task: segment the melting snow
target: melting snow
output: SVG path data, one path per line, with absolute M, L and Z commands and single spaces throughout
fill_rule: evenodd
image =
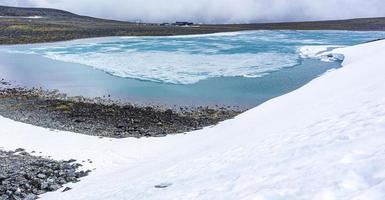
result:
M 80 182 L 71 186 L 73 189 L 64 193 L 56 192 L 43 195 L 41 199 L 90 199 L 94 200 L 119 199 L 211 199 L 304 200 L 312 199 L 317 200 L 350 199 L 381 200 L 385 199 L 385 68 L 385 40 L 356 46 L 334 50 L 332 54 L 344 54 L 343 68 L 328 73 L 295 91 L 267 102 L 231 120 L 223 122 L 216 126 L 184 135 L 169 136 L 164 138 L 124 139 L 104 139 L 72 133 L 50 130 L 16 122 L 0 117 L 0 146 L 8 150 L 21 147 L 31 151 L 41 151 L 58 159 L 93 160 L 84 167 L 97 169 Z M 159 189 L 156 185 L 164 187 Z

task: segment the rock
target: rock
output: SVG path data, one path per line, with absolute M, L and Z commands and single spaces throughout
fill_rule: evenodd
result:
M 49 191 L 55 191 L 61 188 L 62 187 L 58 184 L 52 184 L 54 185 L 50 185 L 48 188 Z
M 51 191 L 57 190 L 67 183 L 72 182 L 77 182 L 78 178 L 86 176 L 91 171 L 76 171 L 82 165 L 77 164 L 75 160 L 63 161 L 57 161 L 32 155 L 12 152 L 8 152 L 0 150 L 0 156 L 1 160 L 0 165 L 0 200 L 12 200 L 21 199 L 33 200 L 38 198 L 38 195 Z M 24 152 L 20 148 L 17 152 Z
M 59 180 L 57 182 L 62 185 L 67 183 L 65 179 L 61 177 L 57 179 Z
M 37 199 L 37 196 L 33 194 L 28 194 L 25 198 L 24 200 L 33 200 Z
M 164 137 L 168 135 L 165 133 L 160 133 L 153 136 L 156 137 Z
M 121 129 L 125 128 L 126 125 L 122 123 L 120 123 L 116 125 L 116 128 Z
M 66 192 L 72 189 L 73 188 L 68 187 L 64 187 L 66 188 L 61 192 Z
M 16 195 L 12 195 L 13 200 L 22 200 L 22 198 L 20 198 L 20 197 Z
M 46 177 L 46 175 L 45 174 L 41 174 L 41 173 L 36 176 L 41 179 L 45 179 Z
M 153 186 L 156 188 L 161 188 L 159 189 L 166 188 L 172 185 L 172 183 L 160 183 L 160 184 Z
M 0 183 L 1 183 L 8 178 L 8 177 L 2 174 L 0 174 Z
M 84 177 L 88 175 L 89 171 L 81 171 L 77 173 L 76 174 L 76 178 L 79 178 Z
M 21 189 L 19 188 L 18 187 L 14 193 L 16 195 L 20 195 L 21 193 Z
M 173 112 L 171 109 L 167 109 L 165 112 L 165 113 L 167 116 L 171 116 L 173 113 Z
M 33 192 L 33 194 L 38 195 L 46 193 L 44 192 L 46 191 L 35 189 L 31 192 Z
M 18 148 L 14 151 L 17 152 L 24 152 L 26 150 L 22 148 Z
M 86 121 L 83 119 L 75 119 L 74 122 L 77 123 L 81 123 Z
M 40 188 L 42 190 L 49 188 L 48 187 L 48 183 L 45 181 L 41 182 L 39 189 Z

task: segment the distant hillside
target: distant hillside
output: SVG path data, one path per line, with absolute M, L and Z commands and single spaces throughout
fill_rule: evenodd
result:
M 294 29 L 309 30 L 347 30 L 370 31 L 385 31 L 385 17 L 381 18 L 366 18 L 350 19 L 344 20 L 322 21 L 296 22 L 288 23 L 283 23 L 263 24 L 259 24 L 260 28 L 269 29 L 291 29 L 296 28 Z
M 0 6 L 0 16 L 49 16 L 68 17 L 77 17 L 78 15 L 65 11 L 61 10 L 54 9 L 40 8 L 22 8 L 14 7 Z
M 385 31 L 385 18 L 377 18 L 357 19 L 330 21 L 304 22 L 283 23 L 229 24 L 189 26 L 163 26 L 160 24 L 154 24 L 134 23 L 111 20 L 101 19 L 74 14 L 70 12 L 55 9 L 37 8 L 24 8 L 0 6 L 0 44 L 11 44 L 30 43 L 60 41 L 65 40 L 94 37 L 115 36 L 162 36 L 175 35 L 198 34 L 250 30 L 348 30 L 371 31 Z M 40 16 L 43 18 L 28 18 L 33 16 Z

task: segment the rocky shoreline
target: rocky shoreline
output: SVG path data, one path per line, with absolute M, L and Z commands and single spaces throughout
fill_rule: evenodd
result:
M 0 115 L 18 121 L 55 130 L 61 130 L 102 137 L 118 138 L 135 137 L 158 137 L 200 129 L 207 126 L 213 125 L 221 121 L 232 118 L 241 112 L 240 110 L 218 107 L 211 108 L 207 107 L 177 107 L 172 109 L 159 106 L 138 106 L 117 102 L 104 98 L 89 99 L 82 97 L 69 97 L 56 91 L 49 91 L 38 89 L 17 88 L 2 78 L 0 84 Z M 29 153 L 20 148 L 14 151 L 5 151 L 0 148 L 0 200 L 19 200 L 23 199 L 34 200 L 44 193 L 59 190 L 66 192 L 72 188 L 62 186 L 68 183 L 78 182 L 80 178 L 88 175 L 91 171 L 80 171 L 81 164 L 72 159 L 67 161 L 58 161 L 37 156 L 36 152 Z
M 73 132 L 95 136 L 116 138 L 137 137 L 161 137 L 170 134 L 182 133 L 199 129 L 216 124 L 221 121 L 232 118 L 242 111 L 218 106 L 213 108 L 205 107 L 180 107 L 171 109 L 158 106 L 138 106 L 116 102 L 100 98 L 96 99 L 89 99 L 81 97 L 68 97 L 55 91 L 46 91 L 39 89 L 35 89 L 15 88 L 8 85 L 7 81 L 2 80 L 3 87 L 0 87 L 0 115 L 14 120 L 42 127 L 53 129 Z
M 71 182 L 73 183 L 78 182 L 80 177 L 81 178 L 88 175 L 91 171 L 80 171 L 78 170 L 81 165 L 74 160 L 62 161 L 57 161 L 39 156 L 34 156 L 28 153 L 23 149 L 19 148 L 14 151 L 6 151 L 0 150 L 0 200 L 19 200 L 23 199 L 28 200 L 32 200 L 37 199 L 39 195 L 61 189 L 66 184 Z M 64 192 L 69 190 L 72 188 L 66 187 L 61 191 Z

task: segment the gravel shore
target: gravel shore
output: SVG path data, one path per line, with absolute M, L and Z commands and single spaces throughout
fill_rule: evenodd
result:
M 242 112 L 240 111 L 222 107 L 216 107 L 212 108 L 206 107 L 180 107 L 171 109 L 158 106 L 137 106 L 119 103 L 103 99 L 88 99 L 81 97 L 69 97 L 54 91 L 45 91 L 36 89 L 12 88 L 3 80 L 3 86 L 0 90 L 0 115 L 14 120 L 34 125 L 52 129 L 68 131 L 95 136 L 117 138 L 134 137 L 138 138 L 143 137 L 161 137 L 170 134 L 183 133 L 216 124 L 221 121 L 232 118 Z
M 87 176 L 90 171 L 77 171 L 81 164 L 75 163 L 77 160 L 59 161 L 31 155 L 23 149 L 17 149 L 14 151 L 6 151 L 0 150 L 0 200 L 33 200 L 38 198 L 38 196 L 44 193 L 58 190 L 62 188 L 64 184 L 72 182 L 78 182 L 81 177 Z M 69 186 L 62 189 L 63 192 L 70 190 Z
M 214 108 L 202 107 L 195 108 L 187 107 L 182 107 L 171 109 L 164 108 L 157 106 L 137 106 L 115 102 L 105 99 L 88 99 L 81 97 L 68 97 L 55 91 L 46 91 L 39 89 L 16 88 L 1 78 L 0 83 L 0 115 L 18 121 L 51 129 L 62 130 L 102 137 L 122 138 L 129 137 L 159 137 L 199 129 L 236 116 L 241 111 L 218 107 Z M 91 171 L 79 171 L 80 164 L 76 163 L 76 160 L 58 161 L 38 156 L 31 155 L 23 149 L 18 149 L 14 151 L 5 151 L 0 149 L 0 200 L 33 200 L 43 193 L 59 190 L 63 192 L 70 190 L 70 187 L 63 187 L 66 183 L 77 182 L 80 178 L 88 175 Z

